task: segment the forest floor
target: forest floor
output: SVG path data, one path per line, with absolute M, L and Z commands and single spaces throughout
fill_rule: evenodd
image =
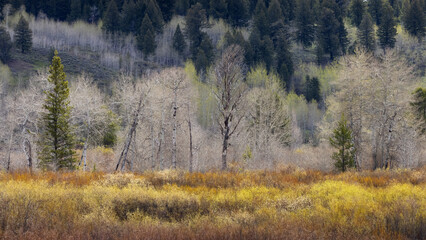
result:
M 0 173 L 0 239 L 426 239 L 426 169 L 407 170 L 348 172 L 339 174 L 300 170 L 289 167 L 274 171 L 223 172 L 190 173 L 177 171 L 148 172 L 141 174 L 116 174 L 72 172 L 68 173 L 47 172 L 41 173 Z

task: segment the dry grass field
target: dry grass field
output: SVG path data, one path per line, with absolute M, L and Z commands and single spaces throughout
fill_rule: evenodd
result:
M 0 174 L 0 239 L 426 239 L 426 169 L 365 172 L 350 172 L 339 174 L 300 170 L 288 167 L 275 171 L 222 172 L 190 173 L 169 171 L 144 173 L 140 175 L 126 174 L 82 173 L 60 173 L 50 172 L 30 174 L 17 172 Z

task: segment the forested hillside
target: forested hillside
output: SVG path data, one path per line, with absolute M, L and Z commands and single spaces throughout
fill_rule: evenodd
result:
M 211 0 L 72 0 L 0 0 L 0 40 L 1 126 L 0 139 L 2 168 L 8 170 L 29 168 L 50 170 L 75 169 L 111 171 L 116 170 L 145 171 L 171 168 L 198 171 L 217 169 L 273 169 L 283 165 L 295 165 L 302 168 L 345 171 L 349 169 L 416 168 L 425 164 L 426 88 L 426 0 Z

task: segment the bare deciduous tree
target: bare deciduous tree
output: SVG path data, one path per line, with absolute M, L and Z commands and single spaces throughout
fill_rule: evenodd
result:
M 213 91 L 216 98 L 219 114 L 216 120 L 217 120 L 223 140 L 222 145 L 222 170 L 227 170 L 227 153 L 230 139 L 238 127 L 243 117 L 243 114 L 241 110 L 241 106 L 247 87 L 243 80 L 245 67 L 244 63 L 243 50 L 238 46 L 234 45 L 227 48 L 221 58 L 216 64 L 214 68 L 213 85 Z

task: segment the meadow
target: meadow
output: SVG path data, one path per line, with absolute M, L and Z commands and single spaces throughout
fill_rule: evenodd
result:
M 0 239 L 426 239 L 426 182 L 425 169 L 334 173 L 329 173 L 285 167 L 275 171 L 219 172 L 191 173 L 176 171 L 148 172 L 141 174 L 120 173 L 116 174 L 72 172 L 0 173 Z

